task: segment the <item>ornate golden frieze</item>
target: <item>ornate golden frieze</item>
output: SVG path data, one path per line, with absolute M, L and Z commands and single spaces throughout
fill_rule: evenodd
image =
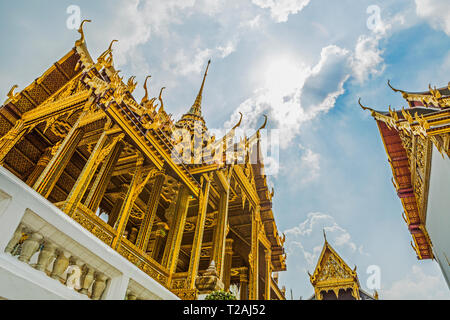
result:
M 90 210 L 82 204 L 78 204 L 77 208 L 72 216 L 73 219 L 109 246 L 110 246 L 115 235 L 116 231 L 112 228 L 105 222 L 98 217 Z
M 168 286 L 168 275 L 167 270 L 164 270 L 163 267 L 143 252 L 139 250 L 131 243 L 125 239 L 123 239 L 116 251 L 120 254 L 150 276 L 161 284 L 166 287 Z
M 199 293 L 197 289 L 175 289 L 177 290 L 172 290 L 173 293 L 183 300 L 197 300 L 198 294 Z

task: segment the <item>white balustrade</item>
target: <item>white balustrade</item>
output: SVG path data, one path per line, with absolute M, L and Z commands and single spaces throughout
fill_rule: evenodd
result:
M 4 168 L 0 166 L 0 296 L 9 299 L 114 299 L 179 299 L 175 295 L 126 259 L 71 218 Z

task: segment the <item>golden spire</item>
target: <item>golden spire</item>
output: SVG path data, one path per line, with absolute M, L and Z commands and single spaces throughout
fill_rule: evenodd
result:
M 203 89 L 208 70 L 211 60 L 208 60 L 208 63 L 206 68 L 201 86 L 197 96 L 194 103 L 190 109 L 188 113 L 191 114 L 193 114 L 197 116 L 201 116 L 201 111 L 202 93 Z

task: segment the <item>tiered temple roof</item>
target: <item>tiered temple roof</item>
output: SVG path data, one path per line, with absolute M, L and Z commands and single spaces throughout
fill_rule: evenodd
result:
M 194 280 L 215 258 L 219 274 L 226 285 L 248 281 L 248 298 L 255 299 L 270 296 L 280 299 L 285 298 L 271 277 L 271 272 L 286 270 L 284 242 L 277 229 L 272 210 L 272 193 L 268 188 L 260 146 L 260 131 L 265 124 L 251 137 L 243 137 L 238 144 L 244 152 L 244 164 L 235 160 L 239 157 L 236 150 L 233 162 L 223 161 L 227 152 L 237 147 L 233 139 L 240 122 L 219 139 L 209 136 L 203 141 L 202 148 L 214 155 L 213 161 L 182 161 L 183 151 L 175 148 L 178 142 L 173 133 L 180 128 L 192 129 L 200 122 L 203 133 L 208 131 L 201 113 L 201 102 L 207 69 L 196 99 L 190 110 L 175 123 L 165 109 L 161 89 L 158 97 L 149 99 L 148 76 L 144 83 L 145 95 L 139 104 L 132 94 L 137 84 L 132 76 L 125 82 L 114 67 L 113 44 L 94 61 L 88 51 L 83 30 L 84 20 L 78 30 L 81 36 L 70 51 L 27 87 L 15 94 L 16 85 L 8 92 L 8 98 L 0 109 L 0 163 L 22 180 L 110 246 L 158 281 L 184 298 L 193 298 Z M 231 254 L 228 275 L 222 275 L 227 254 Z M 166 248 L 158 246 L 159 236 L 165 234 Z M 258 154 L 256 163 L 249 163 L 254 151 Z M 107 221 L 99 218 L 102 214 L 108 216 Z M 264 263 L 264 254 L 270 263 Z
M 398 110 L 393 109 L 389 106 L 388 111 L 379 111 L 363 106 L 360 101 L 361 107 L 365 110 L 369 110 L 377 123 L 393 174 L 393 183 L 404 209 L 403 217 L 413 238 L 412 246 L 417 255 L 418 259 L 433 259 L 432 243 L 425 227 L 428 193 L 428 186 L 431 164 L 431 155 L 433 146 L 440 152 L 443 157 L 449 157 L 450 129 L 450 85 L 439 89 L 433 88 L 429 84 L 429 90 L 422 92 L 408 92 L 394 88 L 388 80 L 389 87 L 395 92 L 399 92 L 408 104 L 408 108 L 402 108 Z
M 324 244 L 314 272 L 310 277 L 310 281 L 314 288 L 315 294 L 309 299 L 318 300 L 371 300 L 378 299 L 378 295 L 376 291 L 373 297 L 363 290 L 362 291 L 356 271 L 356 266 L 352 270 L 332 247 L 327 240 L 324 232 L 325 240 Z

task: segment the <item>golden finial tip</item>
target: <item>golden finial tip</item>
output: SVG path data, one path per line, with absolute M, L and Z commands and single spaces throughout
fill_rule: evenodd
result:
M 232 129 L 235 129 L 240 126 L 243 116 L 244 115 L 240 112 L 239 111 L 240 117 L 240 118 L 238 122 Z
M 265 128 L 267 123 L 268 119 L 267 115 L 264 114 L 263 116 L 265 117 L 265 120 L 263 124 L 258 130 L 258 131 Z
M 12 87 L 7 94 L 8 98 L 12 98 L 14 95 L 14 90 L 19 87 L 18 86 L 17 84 L 13 85 Z
M 111 41 L 109 46 L 108 49 L 110 52 L 112 49 L 112 47 L 115 42 L 117 42 L 119 41 L 115 39 Z
M 80 39 L 75 42 L 76 45 L 80 45 L 80 44 L 84 43 L 85 39 L 83 28 L 84 23 L 87 22 L 91 22 L 91 20 L 88 20 L 87 19 L 83 20 L 80 24 L 80 27 L 79 25 L 78 31 L 81 35 Z
M 361 98 L 359 98 L 358 103 L 363 110 L 368 110 L 368 108 L 364 106 L 361 102 Z
M 92 21 L 88 19 L 84 19 L 80 24 L 79 29 L 78 27 L 78 32 L 83 33 L 83 26 L 85 22 L 92 22 Z
M 387 82 L 387 83 L 390 88 L 395 92 L 399 92 L 404 93 L 404 91 L 394 88 L 391 84 L 389 79 Z

